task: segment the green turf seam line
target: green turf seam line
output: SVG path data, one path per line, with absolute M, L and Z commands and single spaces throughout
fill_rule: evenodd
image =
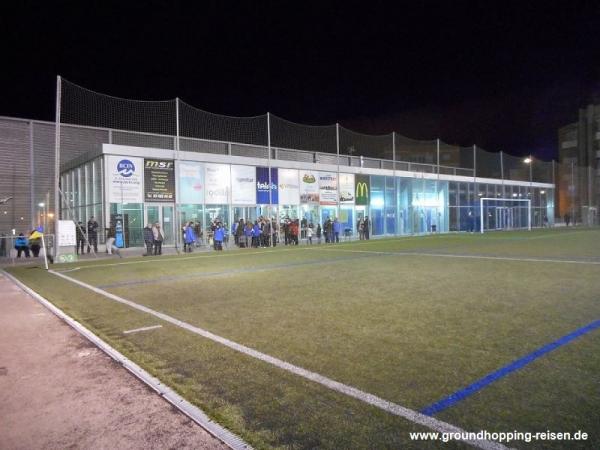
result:
M 109 299 L 154 316 L 176 326 L 213 341 L 239 352 L 272 365 L 281 369 L 317 383 L 330 389 L 356 399 L 385 411 L 441 433 L 459 433 L 463 436 L 467 435 L 466 431 L 448 423 L 402 406 L 316 373 L 235 342 L 170 316 L 108 292 L 63 274 L 50 270 L 50 273 L 103 296 Z M 463 440 L 467 443 L 477 448 L 488 450 L 498 450 L 508 448 L 499 443 L 486 440 Z
M 399 251 L 397 252 L 383 251 L 338 249 L 331 247 L 326 248 L 314 248 L 303 248 L 303 250 L 315 250 L 332 251 L 354 253 L 361 253 L 376 254 L 390 256 L 394 255 L 399 256 L 413 256 L 436 257 L 472 259 L 494 260 L 524 262 L 555 263 L 593 265 L 600 265 L 600 261 L 561 260 L 554 259 L 534 258 L 521 258 L 494 256 L 455 254 L 434 253 L 414 252 L 407 252 Z
M 211 419 L 200 409 L 186 400 L 169 387 L 153 376 L 101 339 L 80 323 L 76 321 L 35 291 L 7 272 L 2 271 L 3 275 L 10 279 L 25 292 L 95 345 L 102 351 L 147 385 L 154 391 L 213 436 L 234 450 L 250 450 L 253 448 L 240 438 Z

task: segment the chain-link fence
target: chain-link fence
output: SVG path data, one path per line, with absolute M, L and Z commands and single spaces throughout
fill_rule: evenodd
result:
M 28 209 L 34 210 L 38 200 L 51 205 L 58 204 L 54 196 L 57 170 L 53 163 L 54 149 L 60 150 L 60 171 L 83 164 L 101 155 L 103 144 L 115 144 L 182 151 L 316 163 L 341 167 L 358 167 L 395 170 L 399 176 L 404 172 L 456 175 L 465 177 L 498 179 L 507 181 L 557 183 L 556 215 L 562 217 L 567 209 L 570 216 L 591 224 L 598 198 L 598 181 L 596 168 L 565 165 L 532 158 L 516 157 L 500 151 L 487 151 L 476 145 L 465 147 L 446 143 L 439 139 L 416 140 L 394 132 L 382 135 L 368 135 L 347 129 L 338 124 L 319 126 L 303 125 L 269 114 L 252 117 L 232 117 L 215 114 L 198 109 L 178 99 L 159 101 L 143 101 L 124 99 L 97 93 L 60 78 L 57 85 L 57 124 L 36 123 L 18 130 L 31 135 L 32 188 L 34 193 Z M 86 215 L 102 216 L 98 211 L 90 211 L 80 217 L 85 223 Z M 55 139 L 55 131 L 60 135 L 54 147 L 46 144 Z M 15 197 L 21 191 L 15 187 Z M 24 213 L 22 221 L 28 223 Z M 32 214 L 31 225 L 35 222 Z
M 394 132 L 382 135 L 369 135 L 350 130 L 338 124 L 314 126 L 300 124 L 269 114 L 252 117 L 234 117 L 215 114 L 201 110 L 178 99 L 159 101 L 141 101 L 118 98 L 94 92 L 63 79 L 59 79 L 59 118 L 61 164 L 84 157 L 104 143 L 240 156 L 268 157 L 268 147 L 272 150 L 271 157 L 279 159 L 338 164 L 346 166 L 393 169 L 402 171 L 440 173 L 523 181 L 552 182 L 550 163 L 534 159 L 529 166 L 522 159 L 500 152 L 490 152 L 475 146 L 467 148 L 445 143 L 438 139 L 416 140 Z M 85 126 L 76 128 L 71 125 Z

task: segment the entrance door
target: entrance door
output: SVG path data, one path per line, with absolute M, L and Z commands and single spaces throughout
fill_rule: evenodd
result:
M 157 204 L 155 205 L 146 205 L 145 212 L 145 223 L 150 223 L 151 225 L 157 222 L 161 225 L 165 238 L 163 244 L 168 245 L 174 245 L 174 225 L 173 204 Z

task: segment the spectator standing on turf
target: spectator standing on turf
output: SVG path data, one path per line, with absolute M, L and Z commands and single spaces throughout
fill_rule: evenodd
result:
M 152 229 L 153 235 L 154 255 L 162 255 L 162 244 L 164 240 L 164 236 L 163 232 L 159 223 L 157 221 L 153 227 Z
M 151 256 L 153 252 L 153 243 L 154 239 L 153 234 L 153 230 L 149 222 L 143 230 L 143 236 L 146 247 L 146 254 L 143 256 Z
M 270 240 L 272 232 L 271 231 L 271 221 L 267 219 L 263 219 L 263 226 L 262 230 L 263 244 L 264 247 L 269 247 L 270 245 Z
M 239 218 L 239 222 L 237 226 L 235 234 L 236 238 L 236 243 L 240 248 L 245 247 L 245 242 L 244 233 L 245 227 L 244 220 Z
M 298 245 L 299 241 L 299 230 L 300 226 L 299 221 L 300 220 L 296 219 L 291 222 L 290 227 L 290 235 L 291 239 L 290 244 L 297 245 Z
M 341 224 L 337 218 L 336 217 L 333 223 L 333 227 L 334 239 L 335 243 L 339 243 L 339 236 L 341 232 Z
M 224 229 L 220 222 L 218 222 L 215 229 L 214 234 L 213 241 L 214 239 L 214 249 L 218 251 L 222 251 L 223 250 L 222 245 L 224 238 Z
M 567 212 L 564 216 L 564 221 L 566 226 L 568 227 L 570 223 L 570 216 Z
M 76 240 L 77 246 L 76 251 L 79 256 L 80 252 L 80 248 L 81 250 L 81 254 L 84 254 L 84 248 L 85 238 L 83 230 L 83 223 L 79 220 L 76 226 Z
M 238 223 L 238 222 L 233 221 L 231 228 L 231 234 L 234 238 L 234 244 L 237 246 L 239 243 L 238 236 L 236 232 L 237 231 Z
M 194 233 L 196 237 L 196 247 L 199 247 L 203 237 L 202 228 L 199 222 L 196 221 L 194 224 Z
M 33 257 L 34 257 L 38 258 L 41 247 L 41 233 L 37 230 L 32 230 L 29 236 L 28 240 L 29 244 Z
M 261 230 L 257 220 L 256 220 L 253 227 L 253 247 L 257 248 L 260 246 L 260 242 Z
M 357 230 L 359 235 L 359 239 L 362 240 L 364 240 L 364 222 L 363 218 L 360 218 L 357 223 Z
M 184 252 L 192 252 L 192 248 L 194 244 L 196 241 L 196 236 L 194 232 L 193 225 L 194 224 L 190 221 L 185 228 L 184 233 Z
M 307 244 L 312 245 L 312 240 L 313 232 L 312 223 L 306 229 Z
M 17 258 L 20 258 L 22 253 L 24 252 L 26 258 L 30 258 L 30 254 L 29 245 L 27 238 L 25 237 L 23 233 L 20 233 L 18 237 L 16 238 L 15 243 L 15 248 L 17 251 Z
M 279 229 L 278 224 L 274 217 L 271 220 L 271 232 L 270 243 L 272 240 L 272 245 L 274 248 L 277 244 L 279 235 Z
M 245 247 L 247 248 L 251 248 L 253 239 L 253 228 L 252 224 L 250 220 L 248 220 L 246 224 L 244 232 L 245 242 Z
M 364 230 L 364 236 L 365 240 L 369 240 L 370 236 L 370 222 L 368 217 L 365 217 L 363 226 Z
M 99 227 L 98 223 L 92 215 L 87 223 L 87 235 L 88 240 L 87 253 L 89 253 L 92 245 L 96 254 L 98 251 L 98 227 Z
M 321 224 L 319 223 L 317 224 L 316 235 L 318 244 L 321 244 L 321 240 L 322 232 Z

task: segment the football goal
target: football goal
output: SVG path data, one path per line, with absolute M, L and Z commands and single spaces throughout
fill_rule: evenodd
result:
M 531 230 L 531 199 L 501 198 L 480 198 L 480 209 L 481 213 L 480 228 L 481 234 L 487 231 L 500 230 L 507 230 L 524 229 Z

